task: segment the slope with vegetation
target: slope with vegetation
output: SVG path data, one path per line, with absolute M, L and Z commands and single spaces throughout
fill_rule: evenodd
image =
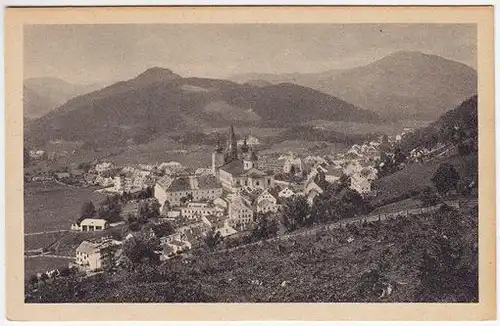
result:
M 346 225 L 340 229 L 321 232 L 312 237 L 297 237 L 275 243 L 267 243 L 223 253 L 200 250 L 189 257 L 176 259 L 163 263 L 153 260 L 138 261 L 124 269 L 112 271 L 85 278 L 74 276 L 40 282 L 34 281 L 27 284 L 26 302 L 44 303 L 83 302 L 478 302 L 477 239 L 477 210 L 459 211 L 444 207 L 441 211 L 431 214 L 367 223 Z

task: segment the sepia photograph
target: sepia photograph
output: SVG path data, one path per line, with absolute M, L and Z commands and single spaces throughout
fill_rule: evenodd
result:
M 493 127 L 479 128 L 478 114 L 493 117 L 492 96 L 479 91 L 479 31 L 477 22 L 311 21 L 255 21 L 199 23 L 195 20 L 171 23 L 166 19 L 161 22 L 30 22 L 22 24 L 22 53 L 18 110 L 22 127 L 18 136 L 23 152 L 22 169 L 20 229 L 23 257 L 18 274 L 24 305 L 86 303 L 154 304 L 197 303 L 399 303 L 480 304 L 480 214 L 494 230 L 494 186 L 484 193 L 485 175 L 479 176 L 481 155 L 495 155 L 492 145 L 482 148 L 479 139 L 493 138 Z M 493 251 L 483 258 L 494 260 L 494 237 L 483 244 Z M 480 188 L 489 208 L 480 207 Z

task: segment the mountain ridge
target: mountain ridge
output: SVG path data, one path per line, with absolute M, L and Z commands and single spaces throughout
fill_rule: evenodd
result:
M 25 141 L 36 142 L 62 139 L 72 141 L 96 142 L 98 146 L 112 146 L 129 142 L 148 141 L 155 135 L 173 131 L 194 129 L 206 126 L 223 126 L 233 122 L 242 125 L 292 125 L 315 119 L 342 121 L 377 121 L 382 120 L 378 115 L 331 96 L 310 88 L 289 83 L 259 87 L 247 84 L 241 85 L 228 80 L 190 77 L 184 78 L 174 73 L 170 69 L 154 67 L 147 70 L 131 79 L 110 85 L 102 89 L 75 97 L 56 109 L 31 123 L 27 131 Z
M 431 54 L 427 54 L 417 51 L 398 51 L 366 65 L 347 69 L 331 70 L 319 73 L 310 73 L 304 74 L 296 73 L 279 75 L 265 74 L 248 74 L 248 79 L 259 79 L 274 83 L 290 82 L 309 87 L 334 96 L 353 104 L 378 113 L 388 118 L 402 119 L 435 120 L 450 107 L 458 105 L 467 98 L 477 93 L 477 74 L 474 69 L 462 63 Z M 244 82 L 246 76 L 241 75 L 231 78 L 236 81 Z

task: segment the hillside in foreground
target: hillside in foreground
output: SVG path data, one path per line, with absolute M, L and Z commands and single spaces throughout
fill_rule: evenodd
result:
M 313 236 L 302 236 L 257 245 L 224 253 L 199 250 L 189 257 L 168 261 L 160 265 L 144 263 L 130 269 L 83 278 L 72 277 L 54 280 L 40 285 L 36 291 L 28 291 L 26 302 L 42 303 L 85 302 L 478 302 L 477 238 L 477 208 L 472 210 L 463 208 L 459 211 L 443 208 L 436 213 L 409 217 L 402 217 L 368 223 L 345 225 L 340 229 L 319 232 Z

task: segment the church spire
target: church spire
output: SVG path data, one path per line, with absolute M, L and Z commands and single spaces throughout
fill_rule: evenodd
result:
M 237 149 L 237 145 L 236 136 L 235 136 L 233 124 L 232 123 L 230 129 L 229 140 L 228 155 L 231 161 L 232 160 L 236 160 L 238 157 Z
M 249 149 L 249 145 L 248 147 L 246 137 L 243 142 L 243 144 L 240 149 L 242 153 L 243 154 L 247 153 Z
M 216 146 L 214 150 L 214 152 L 221 153 L 222 153 L 223 149 L 220 143 L 220 137 L 218 136 L 217 135 Z

